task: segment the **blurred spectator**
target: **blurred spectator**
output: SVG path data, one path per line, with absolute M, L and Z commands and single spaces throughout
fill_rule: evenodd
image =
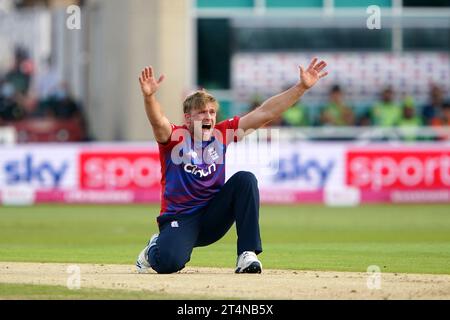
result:
M 382 101 L 377 103 L 373 107 L 371 116 L 372 118 L 372 123 L 377 126 L 388 127 L 392 127 L 399 123 L 402 116 L 402 108 L 398 104 L 394 102 L 394 93 L 392 89 L 388 87 L 382 91 Z
M 441 117 L 442 109 L 444 103 L 444 99 L 442 90 L 439 86 L 435 85 L 432 85 L 430 91 L 430 100 L 429 104 L 423 107 L 422 113 L 422 117 L 424 121 L 425 125 L 431 125 L 431 123 L 432 119 Z
M 370 109 L 366 110 L 365 110 L 360 117 L 359 116 L 356 124 L 358 125 L 356 126 L 361 126 L 365 127 L 368 126 L 372 126 L 372 113 Z
M 48 59 L 48 67 L 37 77 L 32 95 L 30 87 L 34 77 L 34 69 L 33 62 L 29 59 L 28 54 L 24 49 L 18 48 L 15 53 L 14 66 L 0 80 L 0 125 L 12 125 L 20 132 L 21 142 L 82 141 L 87 139 L 87 122 L 80 106 L 69 92 L 67 84 L 61 82 L 57 72 L 53 67 L 52 61 Z
M 56 118 L 65 120 L 80 117 L 82 112 L 80 107 L 75 100 L 75 99 L 69 92 L 67 84 L 63 83 L 45 100 L 43 101 L 42 105 L 45 105 L 48 112 L 47 114 Z
M 33 74 L 34 67 L 33 63 L 29 58 L 28 52 L 23 48 L 17 47 L 14 54 L 14 63 L 11 69 L 6 74 L 1 82 L 0 101 L 0 117 L 5 121 L 16 121 L 21 120 L 34 111 L 36 103 L 29 95 L 30 84 Z
M 414 100 L 412 97 L 407 97 L 404 101 L 402 111 L 402 116 L 398 122 L 398 126 L 403 127 L 420 127 L 422 124 L 422 119 L 416 115 Z
M 52 57 L 48 57 L 46 63 L 46 67 L 37 75 L 36 80 L 35 89 L 39 99 L 44 100 L 48 99 L 52 94 L 55 94 L 63 82 L 56 69 L 54 65 Z
M 422 126 L 422 119 L 416 115 L 415 105 L 412 97 L 406 97 L 403 104 L 402 111 L 402 116 L 399 121 L 397 125 L 403 129 L 403 137 L 407 140 L 411 141 L 417 139 L 417 132 L 418 128 Z
M 294 105 L 285 112 L 282 116 L 282 125 L 285 126 L 309 126 L 309 117 L 307 107 L 299 101 L 299 102 Z
M 24 116 L 24 112 L 22 108 L 18 104 L 15 98 L 15 93 L 13 85 L 4 81 L 0 81 L 0 123 L 3 123 L 11 121 L 16 121 L 22 119 Z
M 434 129 L 435 130 L 439 140 L 450 140 L 450 101 L 448 101 L 443 104 L 442 109 L 441 115 L 438 117 L 433 118 L 431 121 L 431 125 Z
M 327 126 L 353 126 L 355 123 L 355 117 L 353 112 L 351 108 L 345 103 L 343 93 L 341 89 L 338 85 L 334 85 L 331 89 L 329 96 L 329 102 L 323 109 L 320 118 L 320 124 Z
M 435 116 L 430 122 L 433 127 L 448 126 L 450 126 L 450 101 L 446 101 L 442 106 L 440 116 Z
M 5 81 L 13 86 L 15 94 L 26 95 L 28 94 L 29 90 L 34 67 L 32 61 L 28 58 L 28 53 L 25 49 L 18 47 L 15 52 L 14 63 L 12 69 L 7 72 L 5 76 Z

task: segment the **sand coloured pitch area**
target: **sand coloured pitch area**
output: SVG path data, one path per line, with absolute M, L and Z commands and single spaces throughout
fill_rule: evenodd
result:
M 171 296 L 182 295 L 204 296 L 205 299 L 218 298 L 253 299 L 450 299 L 450 275 L 399 274 L 385 273 L 381 274 L 381 289 L 369 289 L 367 283 L 369 277 L 368 273 L 308 271 L 280 270 L 264 270 L 263 274 L 256 275 L 240 274 L 234 274 L 232 269 L 188 267 L 177 274 L 161 275 L 151 272 L 144 274 L 137 274 L 133 265 L 105 265 L 79 264 L 81 288 L 116 289 L 135 291 L 147 290 L 157 293 L 165 293 Z M 51 285 L 66 286 L 70 275 L 68 267 L 76 264 L 0 262 L 0 283 L 19 284 Z

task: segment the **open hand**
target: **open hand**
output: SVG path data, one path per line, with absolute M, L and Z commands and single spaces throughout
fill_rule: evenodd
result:
M 300 70 L 300 74 L 301 82 L 298 84 L 301 86 L 305 89 L 309 89 L 315 85 L 318 81 L 320 79 L 328 75 L 328 72 L 322 72 L 323 70 L 327 65 L 327 63 L 323 61 L 318 62 L 317 64 L 318 59 L 314 58 L 308 68 L 308 69 L 304 70 L 303 67 L 299 66 Z
M 155 77 L 154 76 L 153 69 L 151 66 L 143 69 L 140 78 L 139 76 L 139 80 L 141 87 L 142 92 L 144 96 L 151 96 L 156 93 L 164 79 L 164 75 L 161 75 L 159 79 L 157 81 Z

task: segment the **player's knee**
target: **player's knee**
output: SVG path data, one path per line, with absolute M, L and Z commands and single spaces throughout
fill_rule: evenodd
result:
M 237 173 L 232 177 L 235 177 L 241 184 L 248 185 L 252 187 L 257 187 L 258 182 L 256 177 L 253 173 L 245 171 L 241 171 Z
M 189 260 L 182 257 L 173 255 L 174 254 L 169 254 L 161 256 L 158 262 L 153 268 L 157 273 L 162 274 L 168 274 L 175 273 L 183 269 L 188 261 Z

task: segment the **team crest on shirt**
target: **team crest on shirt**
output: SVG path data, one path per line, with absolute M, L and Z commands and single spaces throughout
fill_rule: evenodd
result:
M 219 158 L 220 157 L 214 147 L 210 147 L 212 148 L 208 148 L 207 151 L 209 155 L 212 160 L 213 161 L 217 161 Z

